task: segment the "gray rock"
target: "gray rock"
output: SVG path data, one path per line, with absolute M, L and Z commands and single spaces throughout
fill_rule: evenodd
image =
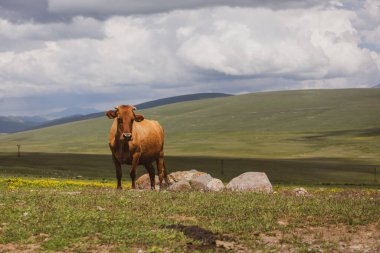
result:
M 168 191 L 178 192 L 194 190 L 201 191 L 221 191 L 225 189 L 225 187 L 222 181 L 218 179 L 214 178 L 210 175 L 206 173 L 195 170 L 188 171 L 179 171 L 171 173 L 168 176 L 170 184 Z M 146 173 L 140 177 L 136 181 L 136 189 L 150 189 L 150 183 L 149 174 Z M 159 180 L 158 176 L 155 176 L 155 181 L 156 189 L 159 189 Z M 166 185 L 164 180 L 164 185 Z
M 196 190 L 201 190 L 206 191 L 208 190 L 207 186 L 209 182 L 213 180 L 213 177 L 210 175 L 205 173 L 205 174 L 199 176 L 191 180 L 190 183 L 193 189 Z
M 245 191 L 260 192 L 269 193 L 273 192 L 272 186 L 266 174 L 262 172 L 246 172 L 234 178 L 227 184 L 226 189 L 234 191 Z
M 206 188 L 207 191 L 222 191 L 226 188 L 225 187 L 223 183 L 220 179 L 214 178 L 212 180 L 207 183 Z
M 183 181 L 176 182 L 172 184 L 168 187 L 168 191 L 179 192 L 183 192 L 190 191 L 192 188 L 188 181 L 182 180 Z

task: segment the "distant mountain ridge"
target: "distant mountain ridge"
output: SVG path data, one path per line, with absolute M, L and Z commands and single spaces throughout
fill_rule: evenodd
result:
M 378 84 L 372 87 L 373 88 L 380 88 L 380 84 Z
M 43 116 L 49 120 L 55 120 L 61 118 L 75 116 L 82 115 L 86 115 L 99 112 L 99 110 L 96 110 L 92 108 L 86 108 L 74 107 L 70 107 L 58 112 L 49 113 L 49 114 Z
M 171 104 L 181 102 L 206 99 L 224 97 L 232 96 L 231 94 L 219 93 L 196 93 L 198 94 L 193 94 L 177 96 L 166 98 L 164 98 L 143 103 L 136 105 L 137 109 L 145 109 L 154 107 L 159 106 Z
M 0 116 L 0 133 L 11 133 L 21 131 L 25 129 L 34 127 L 39 125 L 43 123 L 46 119 L 36 116 L 29 117 L 23 116 L 16 117 L 12 116 Z
M 43 122 L 33 123 L 18 123 L 14 121 L 16 120 L 11 121 L 6 118 L 19 118 L 17 117 L 0 117 L 0 133 L 12 133 L 42 128 L 79 121 L 84 120 L 100 117 L 105 115 L 104 112 L 97 112 L 84 115 L 78 114 L 47 121 Z M 198 93 L 194 94 L 183 95 L 165 98 L 150 101 L 135 105 L 139 110 L 144 109 L 170 104 L 189 101 L 206 99 L 223 97 L 232 96 L 231 94 L 219 93 Z

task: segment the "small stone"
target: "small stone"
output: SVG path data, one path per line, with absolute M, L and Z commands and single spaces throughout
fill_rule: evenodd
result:
M 294 192 L 296 196 L 308 196 L 310 195 L 307 190 L 301 187 L 300 188 L 296 188 L 293 190 L 293 194 Z

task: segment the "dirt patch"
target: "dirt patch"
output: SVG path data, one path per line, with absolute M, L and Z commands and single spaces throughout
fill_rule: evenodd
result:
M 298 250 L 295 248 L 301 246 L 310 250 L 314 250 L 324 252 L 380 252 L 380 224 L 372 224 L 367 226 L 354 226 L 340 225 L 324 227 L 318 227 L 296 228 L 289 231 L 276 231 L 266 234 L 260 234 L 258 237 L 261 243 L 268 247 L 273 247 L 283 251 L 294 252 Z
M 0 244 L 0 253 L 11 252 L 24 252 L 28 253 L 41 252 L 41 244 L 49 239 L 49 235 L 44 233 L 40 233 L 35 235 L 34 235 L 29 238 L 22 244 L 14 243 Z
M 180 224 L 174 224 L 172 225 L 162 226 L 161 228 L 178 230 L 183 233 L 186 237 L 190 238 L 200 243 L 196 243 L 188 242 L 186 250 L 189 251 L 195 251 L 193 250 L 205 251 L 211 249 L 215 250 L 217 252 L 233 251 L 234 252 L 251 252 L 243 246 L 237 243 L 232 237 L 212 232 L 213 231 L 206 230 L 198 226 L 187 226 Z
M 12 243 L 7 243 L 9 244 L 0 244 L 0 253 L 17 252 L 34 253 L 39 252 L 41 251 L 40 246 L 39 244 L 29 244 L 25 245 Z
M 114 248 L 114 246 L 110 245 L 94 245 L 88 248 L 79 248 L 69 249 L 65 251 L 68 252 L 80 252 L 97 253 L 103 253 L 112 252 L 112 251 Z M 137 252 L 138 252 L 138 250 L 134 251 Z
M 218 239 L 219 235 L 208 230 L 206 230 L 198 226 L 187 226 L 179 224 L 174 224 L 172 225 L 165 226 L 162 228 L 177 230 L 183 232 L 185 236 L 194 240 L 202 242 L 205 245 L 215 246 L 216 244 L 216 240 Z

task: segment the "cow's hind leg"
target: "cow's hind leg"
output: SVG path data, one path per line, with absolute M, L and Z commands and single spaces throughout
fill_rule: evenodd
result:
M 117 189 L 122 189 L 121 181 L 122 177 L 122 170 L 120 162 L 117 160 L 115 156 L 112 156 L 116 171 L 117 185 Z
M 167 170 L 165 164 L 165 162 L 163 162 L 164 176 L 165 181 L 168 187 L 170 184 L 169 179 L 167 174 Z
M 162 182 L 165 178 L 165 180 L 168 186 L 169 184 L 169 182 L 165 167 L 164 162 L 164 156 L 162 151 L 160 154 L 160 157 L 156 160 L 158 173 L 159 177 L 160 191 L 162 188 Z
M 151 189 L 154 190 L 155 188 L 155 170 L 152 164 L 150 163 L 148 164 L 146 164 L 145 167 L 149 174 L 150 179 Z

